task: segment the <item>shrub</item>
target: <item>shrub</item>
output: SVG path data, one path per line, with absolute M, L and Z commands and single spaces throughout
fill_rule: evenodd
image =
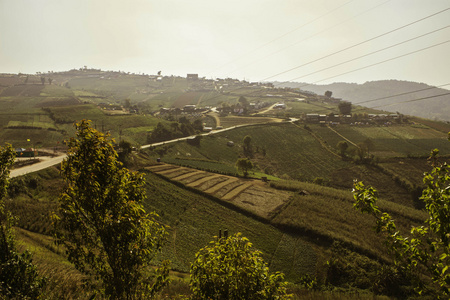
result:
M 191 266 L 191 288 L 193 295 L 193 299 L 283 299 L 287 298 L 286 289 L 286 284 L 282 273 L 269 274 L 269 270 L 266 264 L 261 257 L 261 252 L 256 250 L 252 250 L 252 245 L 247 238 L 243 237 L 239 233 L 233 236 L 220 238 L 216 241 L 212 241 L 209 245 L 201 249 L 196 255 L 195 260 Z

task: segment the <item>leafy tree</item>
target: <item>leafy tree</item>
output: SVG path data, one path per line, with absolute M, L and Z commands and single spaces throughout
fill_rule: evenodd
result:
M 9 180 L 9 168 L 14 162 L 15 153 L 11 145 L 7 144 L 3 147 L 0 147 L 0 293 L 3 297 L 21 299 L 35 299 L 40 295 L 41 290 L 45 283 L 45 279 L 39 277 L 36 267 L 30 262 L 32 261 L 31 254 L 28 250 L 20 254 L 16 247 L 15 235 L 12 228 L 15 224 L 16 220 L 9 211 L 6 211 L 4 202 L 1 200 L 6 196 Z
M 363 161 L 366 156 L 368 149 L 367 150 L 367 145 L 364 143 L 358 143 L 358 145 L 356 153 L 359 158 L 360 161 Z
M 179 131 L 179 123 L 177 122 L 171 122 L 170 125 L 172 131 L 175 132 Z
M 238 171 L 242 171 L 245 177 L 247 177 L 250 170 L 253 169 L 253 163 L 247 158 L 239 158 L 236 163 L 236 169 L 237 167 Z
M 324 95 L 325 95 L 325 96 L 330 98 L 332 95 L 332 91 L 327 90 Z
M 133 148 L 131 143 L 127 141 L 123 140 L 121 141 L 120 141 L 118 146 L 119 146 L 118 160 L 125 166 L 128 166 L 130 163 L 130 158 Z
M 437 156 L 439 151 L 436 149 L 431 152 L 431 159 L 433 167 L 431 173 L 425 173 L 424 182 L 426 187 L 423 191 L 421 198 L 425 204 L 425 208 L 428 213 L 428 218 L 422 226 L 413 226 L 409 237 L 402 234 L 398 231 L 392 217 L 387 213 L 381 212 L 376 203 L 378 196 L 377 191 L 371 187 L 365 187 L 362 182 L 355 182 L 353 191 L 355 200 L 354 207 L 362 212 L 374 216 L 376 220 L 376 230 L 385 236 L 388 249 L 394 254 L 395 264 L 398 269 L 404 273 L 408 274 L 413 278 L 417 293 L 429 292 L 446 299 L 450 296 L 450 166 L 446 163 L 438 163 Z M 431 282 L 427 282 L 427 278 L 431 278 Z
M 41 81 L 41 84 L 44 85 L 45 83 L 45 77 L 40 77 Z
M 345 141 L 339 141 L 337 144 L 337 149 L 338 147 L 341 156 L 344 157 L 345 155 L 345 153 L 348 148 L 349 147 L 347 142 Z
M 168 270 L 167 262 L 157 270 L 157 276 L 153 283 L 149 273 L 149 264 L 161 247 L 166 234 L 165 227 L 156 220 L 156 213 L 146 213 L 142 205 L 145 196 L 143 175 L 137 172 L 132 172 L 122 166 L 108 134 L 104 134 L 92 128 L 89 121 L 84 120 L 75 125 L 77 132 L 76 137 L 66 141 L 68 148 L 68 157 L 62 163 L 61 174 L 65 182 L 65 186 L 59 198 L 58 214 L 54 216 L 56 238 L 58 243 L 66 247 L 69 260 L 81 271 L 95 276 L 101 283 L 100 289 L 111 299 L 133 299 L 145 295 L 150 296 L 157 292 L 167 282 Z
M 172 134 L 170 130 L 169 130 L 160 122 L 159 121 L 156 127 L 152 132 L 148 138 L 148 142 L 154 143 L 155 142 L 159 142 L 171 139 L 172 138 Z
M 48 78 L 49 85 L 51 85 L 53 80 L 52 78 Z
M 127 100 L 126 98 L 124 102 L 124 106 L 127 110 L 128 109 L 131 107 L 131 100 L 127 98 Z
M 180 131 L 181 131 L 183 136 L 189 136 L 195 134 L 195 130 L 194 129 L 190 123 L 190 122 L 186 123 L 181 123 L 180 127 Z
M 190 122 L 188 118 L 184 116 L 180 117 L 178 122 L 182 124 L 190 124 Z
M 247 101 L 246 97 L 242 96 L 240 96 L 238 100 L 238 102 L 242 104 L 243 106 L 247 106 L 248 104 L 248 99 Z
M 252 146 L 251 144 L 252 140 L 251 136 L 248 135 L 244 137 L 243 142 L 243 149 L 244 155 L 249 156 L 251 156 L 253 151 L 252 150 Z
M 351 114 L 352 109 L 352 105 L 351 102 L 343 101 L 341 101 L 338 106 L 339 110 L 342 115 L 347 115 Z
M 212 242 L 207 246 L 201 249 L 195 256 L 195 260 L 191 265 L 190 275 L 191 277 L 190 284 L 193 295 L 193 299 L 284 299 L 288 298 L 286 291 L 286 284 L 282 273 L 269 274 L 269 269 L 263 260 L 260 251 L 252 249 L 252 245 L 247 238 L 238 233 L 238 234 Z
M 243 97 L 245 96 L 240 96 L 238 100 L 239 103 L 242 107 L 244 111 L 244 114 L 247 114 L 248 112 L 249 107 L 249 103 L 247 99 L 247 98 Z
M 196 119 L 193 123 L 192 126 L 196 132 L 201 132 L 203 129 L 203 124 L 201 120 L 200 119 Z
M 370 155 L 370 151 L 373 151 L 375 149 L 375 145 L 371 139 L 369 138 L 367 138 L 363 143 L 367 150 L 367 153 L 369 157 Z

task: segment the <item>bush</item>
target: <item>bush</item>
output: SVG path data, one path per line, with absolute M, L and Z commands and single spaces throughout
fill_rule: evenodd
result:
M 286 284 L 282 273 L 277 273 L 269 275 L 269 270 L 266 264 L 261 257 L 261 252 L 251 249 L 252 245 L 249 241 L 239 233 L 231 237 L 221 238 L 212 242 L 197 253 L 194 261 L 191 266 L 191 288 L 193 295 L 193 299 L 284 299 L 287 297 L 286 290 Z

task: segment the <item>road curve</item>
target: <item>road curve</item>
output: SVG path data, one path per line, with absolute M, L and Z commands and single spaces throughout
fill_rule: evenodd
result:
M 11 178 L 24 175 L 30 173 L 38 171 L 58 164 L 62 162 L 66 157 L 68 155 L 61 155 L 56 157 L 28 166 L 11 170 L 10 174 L 10 178 Z
M 38 171 L 58 164 L 62 162 L 68 155 L 61 155 L 29 166 L 27 166 L 11 170 L 10 175 L 11 178 L 24 175 L 30 173 Z M 141 146 L 141 149 L 145 149 L 150 147 L 163 145 L 176 142 L 194 138 L 198 135 L 193 135 L 194 136 L 190 136 L 176 139 L 167 141 L 150 144 L 145 145 Z M 217 130 L 213 130 L 209 132 L 205 133 L 199 135 L 204 136 L 215 134 L 226 131 L 241 127 L 250 126 L 255 124 L 243 124 L 221 129 Z M 292 119 L 288 122 L 293 122 L 297 119 Z

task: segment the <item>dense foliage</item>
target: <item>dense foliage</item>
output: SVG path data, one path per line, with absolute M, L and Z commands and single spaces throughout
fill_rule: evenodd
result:
M 165 227 L 156 220 L 157 214 L 145 212 L 142 203 L 145 198 L 144 180 L 142 174 L 129 171 L 117 160 L 117 154 L 108 136 L 93 129 L 88 121 L 84 120 L 76 124 L 77 136 L 68 141 L 68 157 L 62 164 L 61 174 L 66 184 L 59 198 L 59 208 L 55 220 L 57 241 L 67 248 L 68 258 L 79 270 L 93 275 L 102 282 L 100 289 L 111 299 L 139 298 L 143 295 L 151 295 L 161 288 L 167 279 L 168 271 L 166 263 L 158 271 L 160 276 L 152 282 L 149 277 L 149 264 L 161 246 L 166 234 Z
M 39 277 L 36 267 L 31 262 L 31 253 L 28 251 L 21 253 L 17 250 L 14 232 L 12 227 L 14 226 L 16 220 L 9 211 L 6 211 L 3 199 L 7 192 L 9 177 L 9 170 L 14 161 L 15 153 L 11 145 L 8 144 L 4 147 L 0 147 L 0 295 L 10 298 L 25 299 L 37 299 L 46 280 Z
M 256 250 L 252 250 L 252 245 L 247 238 L 243 237 L 239 233 L 229 237 L 220 238 L 216 241 L 212 241 L 209 245 L 201 249 L 196 255 L 195 260 L 191 266 L 191 287 L 194 299 L 287 299 L 284 277 L 282 273 L 269 274 L 269 269 L 261 257 L 261 252 Z
M 449 268 L 450 262 L 450 166 L 446 163 L 439 163 L 437 156 L 439 151 L 436 149 L 431 152 L 431 159 L 433 167 L 431 172 L 425 174 L 424 181 L 426 187 L 423 192 L 421 199 L 425 204 L 425 208 L 429 215 L 423 226 L 413 226 L 409 236 L 403 234 L 398 231 L 393 219 L 388 213 L 382 211 L 375 205 L 378 198 L 377 191 L 371 187 L 366 187 L 360 182 L 355 182 L 354 189 L 355 207 L 365 213 L 369 213 L 375 217 L 377 223 L 376 230 L 385 235 L 388 248 L 394 255 L 396 267 L 402 272 L 412 277 L 415 282 L 415 286 L 418 293 L 432 293 L 438 296 L 446 298 L 450 295 L 450 272 Z
M 239 171 L 243 173 L 245 177 L 247 177 L 250 170 L 252 170 L 253 166 L 253 164 L 250 159 L 246 158 L 239 158 L 236 163 L 236 167 L 238 170 Z

